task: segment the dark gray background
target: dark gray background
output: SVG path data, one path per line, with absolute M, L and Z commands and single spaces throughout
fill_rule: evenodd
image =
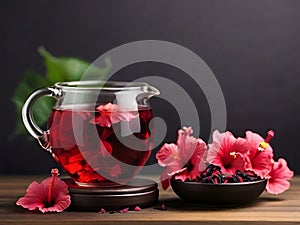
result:
M 299 132 L 300 114 L 299 98 L 300 78 L 300 0 L 253 0 L 245 1 L 235 0 L 219 1 L 215 0 L 203 1 L 155 1 L 135 0 L 119 1 L 51 0 L 35 1 L 31 0 L 21 1 L 10 0 L 0 2 L 0 29 L 1 97 L 1 145 L 0 174 L 30 174 L 47 173 L 56 164 L 49 154 L 41 149 L 35 141 L 31 141 L 26 137 L 18 137 L 12 140 L 8 138 L 14 130 L 16 119 L 14 107 L 9 100 L 25 71 L 30 68 L 42 72 L 44 71 L 42 60 L 36 50 L 38 46 L 43 45 L 52 53 L 59 56 L 77 56 L 92 61 L 105 52 L 119 45 L 132 41 L 152 39 L 169 41 L 185 46 L 200 56 L 214 72 L 224 93 L 228 112 L 227 129 L 238 135 L 242 135 L 245 130 L 250 129 L 263 134 L 270 128 L 275 129 L 276 137 L 272 142 L 276 158 L 283 157 L 287 159 L 291 168 L 300 174 Z M 143 63 L 129 66 L 118 73 L 113 79 L 124 80 L 132 80 L 140 76 L 159 75 L 173 80 L 186 89 L 193 98 L 199 112 L 201 123 L 201 136 L 208 141 L 210 126 L 210 114 L 206 100 L 203 94 L 187 75 L 175 68 L 157 63 Z M 153 99 L 152 104 L 155 114 L 165 119 L 168 125 L 168 134 L 165 141 L 175 141 L 176 131 L 179 127 L 178 116 L 172 106 L 160 99 Z

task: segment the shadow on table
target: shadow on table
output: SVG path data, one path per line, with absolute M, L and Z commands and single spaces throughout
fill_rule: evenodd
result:
M 261 197 L 259 198 L 253 202 L 245 204 L 239 205 L 212 205 L 195 203 L 191 202 L 187 202 L 177 198 L 175 199 L 166 199 L 162 202 L 166 205 L 168 209 L 176 210 L 193 211 L 220 211 L 236 209 L 240 209 L 252 207 L 258 207 L 266 203 L 267 202 L 280 202 L 285 200 L 277 197 Z

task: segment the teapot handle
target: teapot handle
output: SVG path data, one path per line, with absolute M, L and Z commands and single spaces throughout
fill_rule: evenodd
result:
M 37 99 L 38 100 L 40 97 L 45 96 L 50 96 L 56 98 L 56 99 L 62 95 L 61 89 L 59 89 L 55 87 L 46 87 L 48 88 L 44 88 L 38 89 L 31 94 L 26 101 L 23 106 L 22 111 L 22 116 L 23 122 L 26 128 L 31 135 L 39 141 L 39 143 L 44 149 L 49 150 L 50 146 L 49 145 L 48 139 L 48 135 L 47 131 L 44 131 L 38 126 L 33 117 L 33 106 Z

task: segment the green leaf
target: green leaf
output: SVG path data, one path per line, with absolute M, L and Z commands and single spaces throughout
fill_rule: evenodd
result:
M 17 114 L 17 122 L 15 130 L 14 135 L 18 135 L 27 133 L 22 121 L 22 108 L 26 100 L 33 91 L 39 88 L 51 85 L 51 83 L 40 75 L 35 72 L 31 71 L 27 71 L 17 87 L 11 99 L 15 106 Z M 47 100 L 42 98 L 37 101 L 34 107 L 33 112 L 34 117 L 37 123 L 42 126 L 46 123 L 49 117 L 49 113 L 53 103 L 53 100 L 48 98 Z
M 107 58 L 105 62 L 106 64 L 105 68 L 99 68 L 92 65 L 86 61 L 77 58 L 67 57 L 56 57 L 51 54 L 44 48 L 40 47 L 38 50 L 40 54 L 44 57 L 44 61 L 46 68 L 46 78 L 53 83 L 61 81 L 73 81 L 80 80 L 87 70 L 88 70 L 90 76 L 97 77 L 97 79 L 103 79 L 107 75 L 111 68 L 111 61 Z
M 88 68 L 89 78 L 98 80 L 106 77 L 111 69 L 112 65 L 110 59 L 105 59 L 105 68 L 99 68 L 92 65 L 86 61 L 80 59 L 69 57 L 56 57 L 50 54 L 45 48 L 41 47 L 37 49 L 43 58 L 46 68 L 46 75 L 45 77 L 33 71 L 28 71 L 20 82 L 16 89 L 14 94 L 11 99 L 15 106 L 17 114 L 17 122 L 14 135 L 26 134 L 27 132 L 23 124 L 22 117 L 22 108 L 26 100 L 32 92 L 39 88 L 50 86 L 57 82 L 67 81 L 80 80 Z M 38 125 L 45 128 L 45 126 L 49 118 L 49 114 L 55 101 L 54 99 L 47 97 L 43 97 L 38 99 L 33 108 L 33 115 L 35 120 Z

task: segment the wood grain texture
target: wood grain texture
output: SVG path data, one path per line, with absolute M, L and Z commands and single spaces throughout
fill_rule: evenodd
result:
M 164 211 L 158 210 L 160 203 L 156 206 L 148 208 L 138 212 L 131 211 L 126 213 L 102 214 L 95 212 L 82 212 L 66 211 L 62 213 L 51 213 L 45 214 L 28 211 L 15 205 L 18 198 L 24 195 L 27 186 L 34 180 L 40 181 L 44 178 L 38 177 L 8 177 L 2 176 L 0 179 L 0 224 L 28 224 L 32 225 L 37 224 L 62 224 L 66 225 L 71 224 L 125 224 L 184 224 L 194 223 L 201 224 L 260 224 L 300 224 L 300 177 L 295 177 L 291 182 L 291 189 L 280 195 L 270 195 L 264 192 L 257 201 L 249 205 L 235 208 L 214 208 L 204 207 L 196 204 L 186 203 L 180 200 L 170 189 L 165 192 L 160 190 L 160 202 L 162 202 L 167 206 L 168 210 Z

